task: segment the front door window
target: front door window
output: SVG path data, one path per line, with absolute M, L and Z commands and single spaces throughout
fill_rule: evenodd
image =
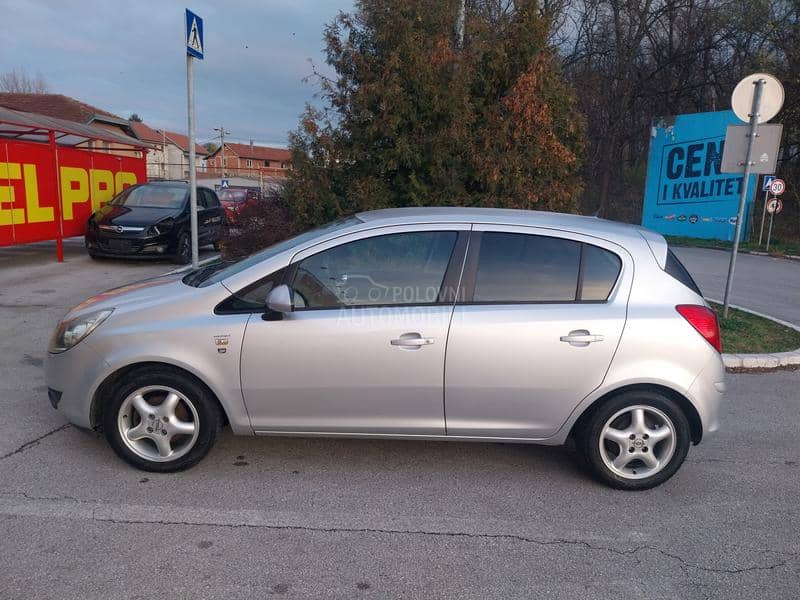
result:
M 303 260 L 298 266 L 292 285 L 295 295 L 294 301 L 297 309 L 318 309 L 363 306 L 382 306 L 435 304 L 438 300 L 444 278 L 457 236 L 455 231 L 426 231 L 420 232 L 398 233 L 362 239 L 328 249 Z

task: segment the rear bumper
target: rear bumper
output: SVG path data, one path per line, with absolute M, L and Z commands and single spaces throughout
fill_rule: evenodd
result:
M 687 395 L 697 410 L 701 420 L 704 438 L 708 435 L 718 431 L 720 424 L 720 414 L 726 391 L 725 368 L 721 356 L 716 354 L 714 355 L 689 388 Z

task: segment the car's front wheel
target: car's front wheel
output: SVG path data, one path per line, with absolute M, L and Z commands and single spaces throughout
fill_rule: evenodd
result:
M 613 398 L 593 412 L 579 433 L 577 444 L 587 464 L 598 478 L 612 487 L 628 490 L 645 490 L 659 485 L 674 475 L 685 459 L 690 443 L 690 428 L 687 418 L 681 409 L 672 399 L 656 391 L 629 391 Z
M 191 246 L 191 241 L 187 232 L 182 232 L 178 238 L 176 245 L 176 251 L 172 258 L 173 263 L 183 265 L 188 264 L 191 260 L 192 253 Z
M 134 372 L 113 390 L 103 413 L 103 429 L 108 442 L 119 456 L 135 467 L 148 471 L 168 472 L 186 469 L 201 460 L 214 444 L 221 422 L 221 415 L 216 401 L 201 384 L 179 371 L 164 367 Z

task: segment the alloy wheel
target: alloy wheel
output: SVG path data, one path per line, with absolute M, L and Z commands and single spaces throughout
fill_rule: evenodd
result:
M 675 453 L 677 436 L 674 423 L 664 412 L 654 407 L 645 405 L 634 405 L 623 408 L 610 417 L 602 428 L 599 441 L 600 456 L 607 467 L 616 474 L 627 479 L 643 479 L 655 475 L 667 466 Z
M 187 454 L 196 443 L 199 433 L 199 419 L 197 410 L 192 402 L 183 394 L 177 390 L 166 386 L 148 386 L 136 390 L 123 401 L 118 412 L 117 424 L 122 441 L 128 449 L 141 458 L 149 461 L 160 462 L 173 461 Z

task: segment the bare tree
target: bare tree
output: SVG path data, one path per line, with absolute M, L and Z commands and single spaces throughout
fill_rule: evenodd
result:
M 563 30 L 550 38 L 557 40 L 565 74 L 578 92 L 580 108 L 587 120 L 589 145 L 583 171 L 586 186 L 583 204 L 584 210 L 623 219 L 639 220 L 650 126 L 654 118 L 689 112 L 698 112 L 724 109 L 733 86 L 743 74 L 756 68 L 772 70 L 777 54 L 766 42 L 768 33 L 777 27 L 781 30 L 786 11 L 778 7 L 798 0 L 709 0 L 575 0 L 566 7 L 566 19 L 553 23 Z
M 44 94 L 49 92 L 49 86 L 45 78 L 41 72 L 37 72 L 35 76 L 31 76 L 25 71 L 21 69 L 13 69 L 13 70 L 0 74 L 0 92 L 38 94 Z

